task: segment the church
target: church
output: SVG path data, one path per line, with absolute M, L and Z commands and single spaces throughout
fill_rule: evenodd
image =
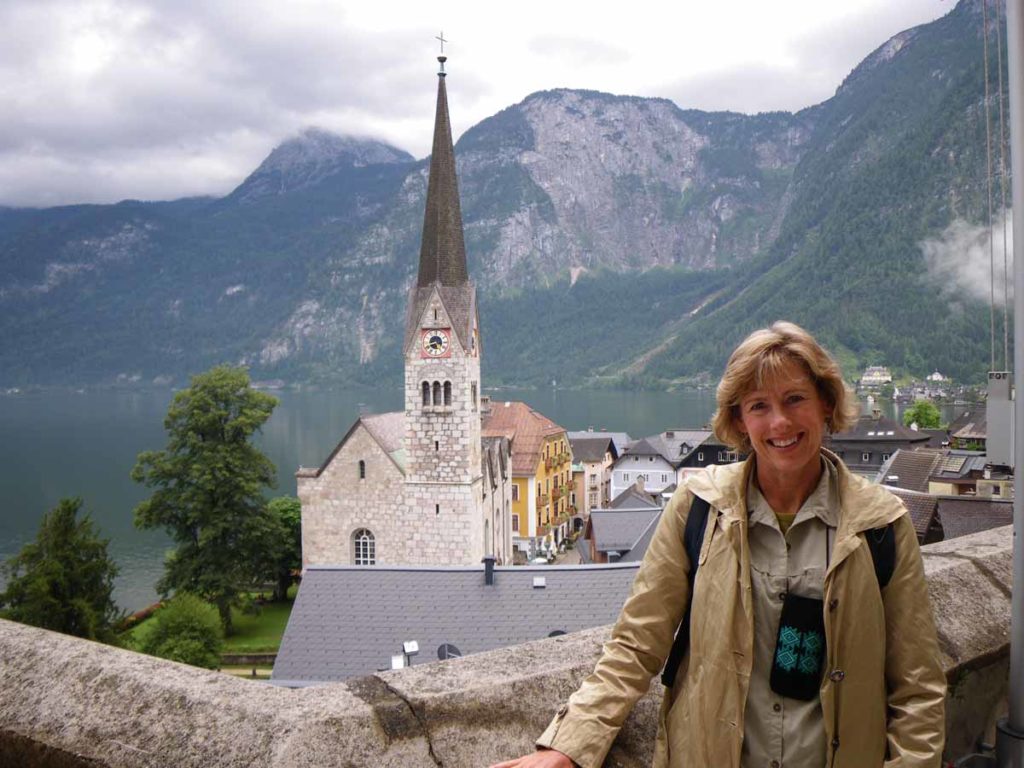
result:
M 445 56 L 441 55 L 434 132 L 417 280 L 410 289 L 404 333 L 405 411 L 359 417 L 320 468 L 297 470 L 297 493 L 301 502 L 303 568 L 313 565 L 416 565 L 439 566 L 478 565 L 485 556 L 511 565 L 511 464 L 509 439 L 481 435 L 481 344 L 476 292 L 468 273 L 444 73 Z

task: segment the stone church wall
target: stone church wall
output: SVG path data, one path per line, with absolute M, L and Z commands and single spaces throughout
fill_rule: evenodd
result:
M 318 477 L 300 472 L 297 477 L 298 494 L 302 508 L 302 533 L 303 565 L 353 565 L 352 533 L 359 528 L 367 528 L 374 534 L 377 564 L 406 564 L 408 544 L 401 527 L 405 503 L 403 474 L 361 423 L 350 435 L 333 459 Z M 361 459 L 366 462 L 366 478 L 360 480 L 358 463 Z

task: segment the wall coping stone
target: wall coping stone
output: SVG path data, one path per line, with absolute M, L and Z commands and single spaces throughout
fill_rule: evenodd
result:
M 290 690 L 195 668 L 6 621 L 0 624 L 0 765 L 57 768 L 184 768 L 385 766 L 481 766 L 528 751 L 550 717 L 592 667 L 611 628 L 603 627 L 447 661 L 430 663 L 320 687 Z M 922 550 L 951 692 L 947 701 L 948 756 L 963 755 L 990 726 L 1006 699 L 1012 532 L 1011 526 L 928 546 Z M 656 679 L 625 725 L 610 754 L 607 765 L 649 766 L 661 692 Z

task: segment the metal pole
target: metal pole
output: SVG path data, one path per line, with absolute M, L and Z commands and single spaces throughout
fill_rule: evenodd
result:
M 1024 453 L 1024 409 L 1019 399 L 1015 401 L 1014 420 L 1014 529 L 1010 645 L 1009 716 L 997 724 L 997 763 L 1000 768 L 1024 768 L 1024 472 L 1020 471 L 1018 458 Z M 1024 250 L 1024 0 L 1006 0 L 1006 22 L 1008 40 L 1009 106 L 1010 117 L 1014 251 L 1014 369 L 1016 382 L 1024 380 Z

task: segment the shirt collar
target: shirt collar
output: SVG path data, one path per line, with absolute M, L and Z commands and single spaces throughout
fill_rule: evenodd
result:
M 798 511 L 793 523 L 795 525 L 812 517 L 817 517 L 830 527 L 837 528 L 839 516 L 839 493 L 838 472 L 833 463 L 822 457 L 822 472 L 818 484 Z M 776 515 L 757 487 L 756 468 L 750 472 L 747 487 L 747 504 L 749 511 L 749 524 L 760 523 L 778 527 Z

